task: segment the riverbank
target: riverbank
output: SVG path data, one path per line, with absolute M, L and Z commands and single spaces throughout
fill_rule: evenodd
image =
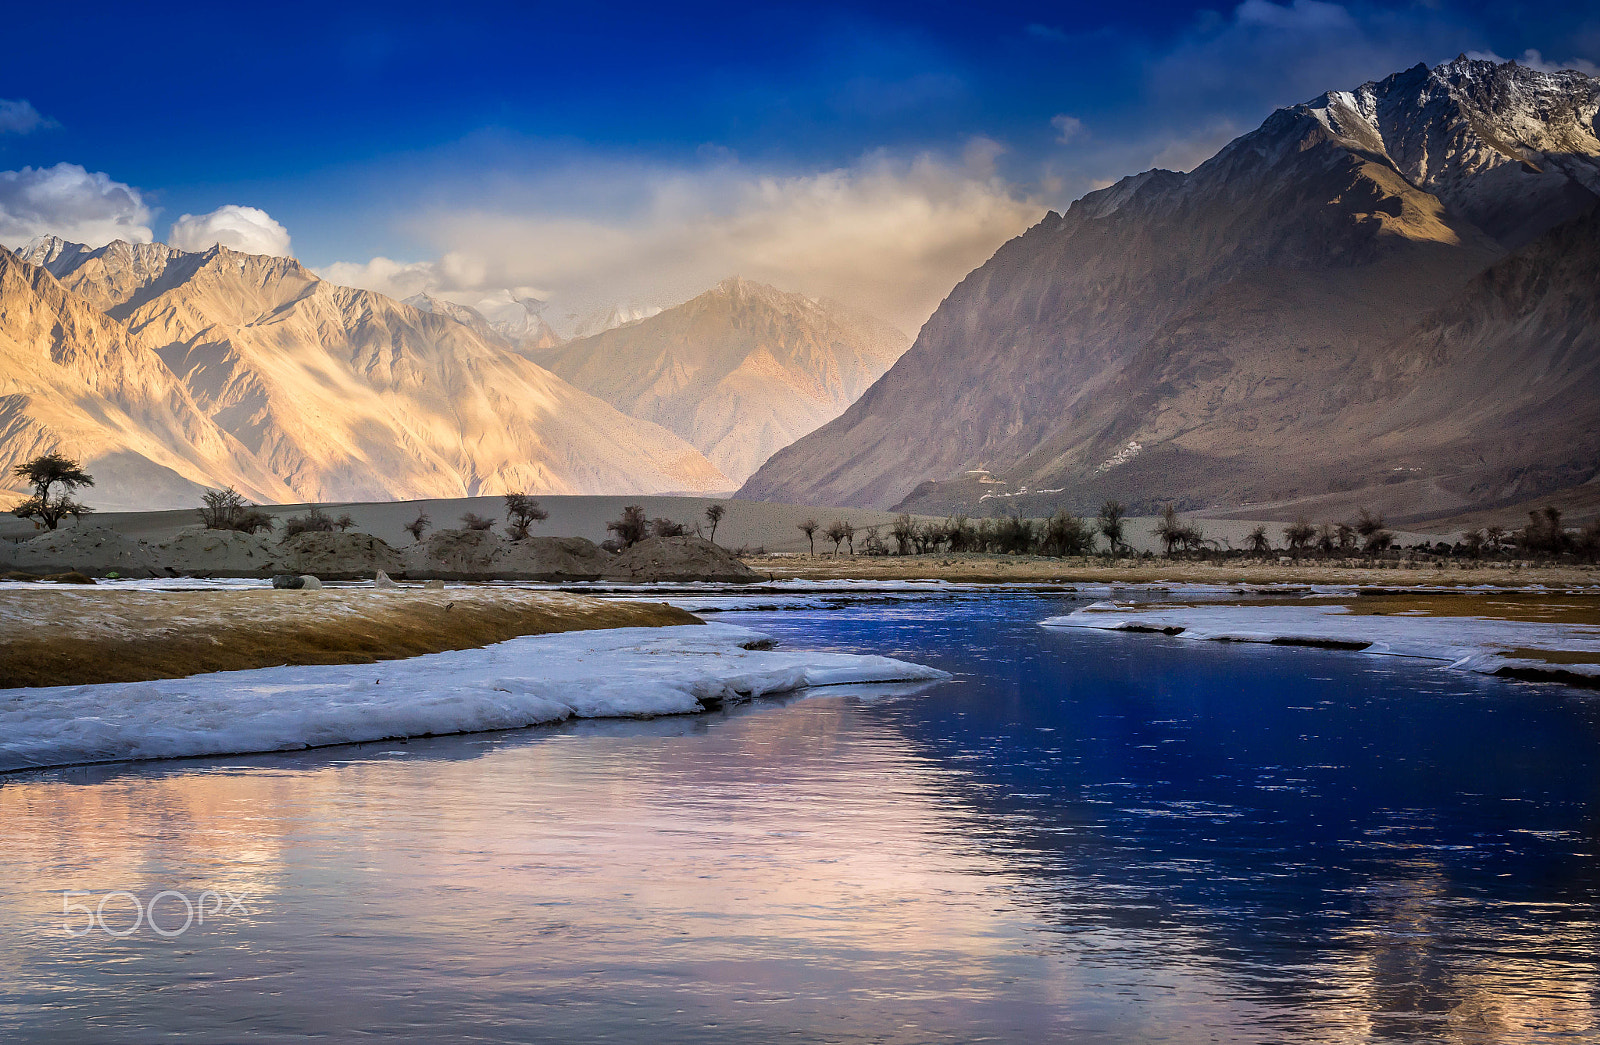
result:
M 286 665 L 363 664 L 488 645 L 520 636 L 587 630 L 699 624 L 697 617 L 664 604 L 612 601 L 562 593 L 501 588 L 416 589 L 334 588 L 286 591 L 271 589 L 191 591 L 109 590 L 105 587 L 61 588 L 52 586 L 0 589 L 0 688 L 150 681 L 204 673 Z
M 1453 669 L 1532 681 L 1552 681 L 1591 688 L 1600 687 L 1600 592 L 1595 589 L 1497 590 L 1473 589 L 1354 590 L 1220 600 L 1164 595 L 1149 600 L 1103 601 L 1042 622 L 1043 626 L 1127 632 L 1193 640 L 1311 647 L 1433 661 Z
M 616 627 L 559 634 L 525 635 L 502 642 L 371 664 L 319 664 L 200 674 L 151 681 L 0 691 L 0 771 L 102 762 L 293 750 L 379 740 L 516 729 L 579 718 L 649 718 L 705 712 L 755 698 L 823 686 L 934 681 L 948 677 L 939 670 L 886 657 L 843 653 L 773 650 L 770 637 L 746 627 L 695 622 L 696 626 Z
M 1325 561 L 1233 560 L 1218 562 L 1132 558 L 1109 560 L 1099 557 L 1059 558 L 989 554 L 934 554 L 900 556 L 815 556 L 777 555 L 744 557 L 744 561 L 760 576 L 778 579 L 936 580 L 976 583 L 1019 583 L 1032 582 L 1258 584 L 1286 583 L 1403 586 L 1421 585 L 1566 586 L 1600 585 L 1600 566 L 1523 566 L 1508 562 L 1463 561 L 1447 563 L 1411 563 L 1404 561 L 1343 560 L 1339 566 Z

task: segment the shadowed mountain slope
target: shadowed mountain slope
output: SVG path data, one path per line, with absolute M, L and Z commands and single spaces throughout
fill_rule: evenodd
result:
M 1513 325 L 1488 314 L 1518 308 L 1508 300 L 1490 303 L 1476 279 L 1514 248 L 1529 245 L 1519 264 L 1547 267 L 1573 234 L 1551 228 L 1583 217 L 1600 198 L 1600 143 L 1594 135 L 1600 80 L 1462 59 L 1279 111 L 1188 175 L 1154 170 L 1087 196 L 1007 244 L 952 292 L 898 363 L 840 418 L 773 457 L 740 491 L 749 498 L 968 511 L 1086 509 L 1113 495 L 1131 503 L 1233 504 L 1355 492 L 1395 478 L 1427 483 L 1441 511 L 1505 488 L 1509 469 L 1530 468 L 1521 483 L 1563 482 L 1582 471 L 1579 450 L 1531 458 L 1517 430 L 1550 409 L 1546 388 L 1593 401 L 1582 347 L 1549 361 L 1560 373 L 1511 368 L 1484 387 Z M 1421 324 L 1485 308 L 1476 335 L 1451 341 L 1451 366 L 1408 364 L 1428 337 Z M 1554 328 L 1592 303 L 1595 287 L 1573 283 L 1534 309 Z M 1464 425 L 1479 445 L 1520 446 L 1464 470 Z M 1474 396 L 1498 397 L 1501 406 L 1466 407 Z

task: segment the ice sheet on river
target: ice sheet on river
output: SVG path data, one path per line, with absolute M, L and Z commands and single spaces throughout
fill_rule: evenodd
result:
M 400 737 L 515 728 L 576 718 L 635 717 L 693 713 L 715 704 L 818 686 L 941 679 L 947 676 L 935 669 L 879 656 L 744 649 L 766 636 L 732 624 L 635 628 L 527 636 L 479 649 L 453 651 L 374 664 L 282 667 L 199 675 L 183 679 L 0 691 L 0 770 L 93 762 L 271 751 Z
M 1043 620 L 1041 625 L 1169 634 L 1187 639 L 1315 646 L 1350 649 L 1364 653 L 1430 659 L 1460 670 L 1531 677 L 1600 679 L 1600 663 L 1581 663 L 1582 658 L 1600 659 L 1600 629 L 1574 624 L 1501 620 L 1481 617 L 1352 614 L 1343 606 L 1254 605 L 1242 606 L 1224 602 L 1197 606 L 1128 606 L 1099 602 L 1072 613 Z M 1524 656 L 1513 656 L 1514 651 L 1528 651 Z

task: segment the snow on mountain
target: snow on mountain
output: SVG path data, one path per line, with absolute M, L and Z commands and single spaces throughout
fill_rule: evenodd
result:
M 1173 500 L 1194 504 L 1293 503 L 1390 505 L 1393 514 L 1439 511 L 1556 489 L 1594 474 L 1595 437 L 1585 432 L 1600 396 L 1591 379 L 1584 323 L 1598 294 L 1590 266 L 1557 266 L 1551 257 L 1574 250 L 1600 198 L 1596 117 L 1600 79 L 1460 59 L 1280 110 L 1188 174 L 1152 170 L 1090 194 L 1005 245 L 954 289 L 900 360 L 839 418 L 773 456 L 740 490 L 748 498 L 928 511 L 980 510 L 979 499 L 997 488 L 1061 491 L 1005 502 L 1027 512 L 1094 509 L 1107 496 L 1148 508 Z M 1482 319 L 1470 335 L 1428 326 L 1435 309 Z M 1513 305 L 1502 299 L 1503 282 L 1545 272 Z M 1135 441 L 1140 455 L 1110 470 L 1099 466 Z M 987 469 L 983 488 L 964 476 Z M 1521 328 L 1538 319 L 1540 339 Z

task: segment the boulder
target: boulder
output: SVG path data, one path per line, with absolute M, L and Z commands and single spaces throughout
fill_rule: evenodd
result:
M 508 543 L 492 531 L 440 529 L 406 549 L 403 558 L 403 566 L 408 577 L 450 580 L 485 580 L 498 579 L 495 569 Z
M 299 579 L 301 582 L 301 588 L 305 590 L 320 590 L 324 586 L 316 575 L 302 575 Z
M 601 578 L 610 564 L 611 556 L 587 539 L 574 537 L 563 538 L 536 536 L 505 543 L 491 566 L 496 579 L 563 582 L 595 580 Z
M 397 589 L 400 587 L 384 570 L 378 570 L 373 581 L 374 587 L 380 589 Z
M 444 581 L 437 579 L 431 579 L 426 581 L 423 587 L 427 590 L 445 590 L 445 585 Z
M 299 533 L 282 541 L 279 550 L 286 568 L 300 574 L 310 574 L 330 580 L 356 580 L 371 577 L 379 570 L 399 572 L 404 566 L 400 554 L 381 539 L 367 533 L 314 531 Z
M 35 574 L 83 573 L 92 577 L 113 574 L 123 577 L 143 578 L 168 575 L 149 546 L 102 527 L 76 525 L 47 533 L 16 545 L 9 556 L 11 567 L 19 571 Z
M 194 576 L 221 577 L 266 577 L 285 570 L 284 555 L 267 537 L 228 530 L 211 529 L 197 525 L 182 530 L 174 537 L 151 544 L 151 551 L 160 567 L 167 571 Z
M 273 575 L 272 582 L 274 589 L 287 590 L 298 590 L 304 588 L 304 579 L 300 575 L 291 573 Z
M 656 581 L 704 581 L 728 583 L 748 583 L 764 579 L 725 549 L 697 536 L 649 538 L 634 545 L 609 560 L 604 575 L 607 579 L 643 582 Z

